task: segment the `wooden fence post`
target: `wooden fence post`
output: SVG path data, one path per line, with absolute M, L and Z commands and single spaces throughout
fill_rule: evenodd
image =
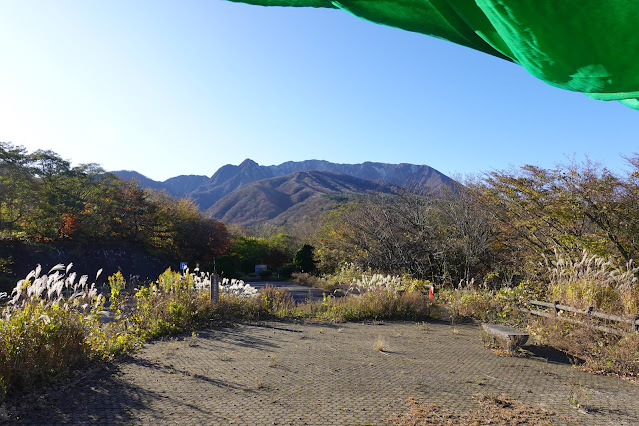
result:
M 559 311 L 557 307 L 558 303 L 558 301 L 554 301 L 553 304 L 553 308 L 554 316 L 558 316 L 558 313 Z
M 210 293 L 211 301 L 215 303 L 219 303 L 219 275 L 215 274 L 212 274 L 211 279 L 211 286 Z

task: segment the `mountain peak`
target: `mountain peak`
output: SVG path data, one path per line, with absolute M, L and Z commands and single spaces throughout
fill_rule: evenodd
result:
M 239 166 L 241 169 L 245 169 L 251 167 L 259 167 L 259 164 L 252 160 L 248 158 L 244 160 Z

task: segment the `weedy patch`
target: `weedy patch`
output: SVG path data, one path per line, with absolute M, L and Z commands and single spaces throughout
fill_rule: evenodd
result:
M 216 355 L 220 361 L 227 362 L 229 362 L 233 360 L 233 359 L 230 355 L 222 353 L 223 354 L 216 354 Z
M 276 318 L 338 321 L 381 321 L 389 319 L 422 320 L 434 317 L 438 307 L 426 296 L 417 290 L 400 292 L 385 286 L 374 286 L 376 291 L 368 291 L 361 295 L 336 298 L 328 295 L 321 301 L 296 305 L 287 290 L 268 287 L 258 292 L 249 285 L 237 280 L 223 280 L 220 284 L 219 302 L 215 303 L 210 300 L 211 275 L 205 274 L 181 274 L 167 269 L 154 283 L 137 288 L 131 296 L 122 291 L 128 287 L 122 275 L 117 273 L 108 278 L 109 289 L 104 295 L 98 292 L 96 284 L 89 284 L 87 275 L 78 278 L 71 270 L 72 265 L 65 266 L 60 264 L 45 275 L 39 267 L 18 283 L 7 306 L 3 309 L 0 324 L 0 403 L 9 393 L 27 390 L 41 382 L 58 377 L 78 363 L 112 359 L 118 355 L 127 353 L 144 341 L 193 331 L 200 327 L 239 321 L 257 321 Z M 198 346 L 197 335 L 193 334 L 184 344 L 190 346 Z M 384 344 L 380 340 L 378 350 L 383 352 Z
M 192 332 L 191 336 L 187 339 L 187 343 L 189 347 L 198 347 L 199 345 L 198 340 L 198 336 L 196 332 Z
M 520 286 L 512 288 L 503 288 L 497 291 L 476 288 L 446 289 L 441 291 L 436 299 L 442 305 L 443 317 L 449 319 L 453 323 L 477 321 L 495 323 L 523 323 L 525 318 L 519 309 L 524 300 L 532 298 L 531 293 L 521 284 Z
M 270 357 L 270 360 L 268 364 L 268 367 L 272 368 L 276 368 L 280 366 L 279 361 L 278 363 L 277 357 L 273 356 L 274 357 Z
M 637 348 L 639 348 L 639 333 L 629 333 L 624 336 L 618 336 L 607 334 L 592 328 L 585 326 L 567 323 L 545 318 L 536 318 L 531 323 L 531 329 L 534 333 L 536 339 L 543 344 L 553 347 L 565 353 L 576 360 L 584 370 L 600 374 L 620 375 L 631 378 L 639 378 L 639 360 L 637 356 Z
M 126 297 L 122 290 L 127 286 L 120 272 L 108 277 L 108 309 L 105 305 L 105 296 L 99 292 L 95 283 L 90 284 L 88 276 L 77 277 L 76 273 L 71 271 L 72 264 L 66 266 L 59 264 L 43 275 L 40 265 L 24 279 L 18 282 L 7 305 L 2 310 L 0 320 L 0 403 L 10 394 L 27 391 L 34 387 L 61 377 L 79 364 L 112 359 L 131 350 L 143 341 L 193 330 L 214 320 L 267 318 L 271 314 L 267 305 L 256 297 L 258 291 L 241 281 L 222 281 L 220 288 L 220 303 L 214 304 L 209 300 L 210 276 L 189 274 L 185 276 L 170 270 L 165 271 L 154 284 L 138 288 L 134 296 Z M 190 346 L 197 345 L 197 335 L 193 334 L 186 342 Z
M 549 425 L 555 422 L 570 422 L 574 420 L 563 416 L 558 416 L 555 412 L 538 407 L 527 406 L 505 395 L 485 395 L 478 398 L 480 408 L 461 413 L 456 411 L 444 408 L 436 404 L 422 404 L 412 397 L 406 400 L 409 407 L 408 412 L 398 416 L 394 416 L 384 420 L 393 425 L 458 425 L 462 426 L 491 425 L 505 425 L 522 424 L 534 426 Z
M 30 390 L 34 385 L 43 384 L 61 375 L 74 366 L 90 360 L 108 357 L 129 347 L 132 343 L 126 338 L 117 334 L 122 328 L 117 324 L 101 324 L 99 313 L 104 310 L 104 297 L 98 293 L 96 286 L 88 283 L 88 276 L 77 277 L 71 270 L 72 264 L 66 266 L 59 264 L 52 268 L 48 274 L 43 274 L 40 266 L 18 282 L 11 295 L 11 299 L 3 309 L 0 321 L 0 401 L 11 392 Z
M 596 310 L 610 314 L 625 315 L 633 315 L 639 311 L 639 292 L 637 286 L 637 276 L 639 272 L 639 267 L 634 267 L 631 260 L 623 267 L 615 267 L 613 260 L 590 254 L 584 250 L 581 258 L 575 260 L 555 250 L 555 258 L 551 260 L 546 259 L 547 269 L 550 277 L 549 292 L 553 300 L 558 300 L 565 304 L 581 309 L 592 307 Z
M 595 412 L 598 410 L 588 403 L 590 397 L 588 388 L 579 383 L 580 384 L 572 384 L 570 394 L 566 397 L 569 403 L 577 409 L 583 412 L 589 413 L 590 412 Z

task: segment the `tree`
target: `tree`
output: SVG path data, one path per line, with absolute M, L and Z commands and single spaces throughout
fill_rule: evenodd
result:
M 294 263 L 299 266 L 302 272 L 311 273 L 315 272 L 316 268 L 316 261 L 314 257 L 314 247 L 308 244 L 304 244 L 295 254 L 294 259 Z
M 542 263 L 544 257 L 553 256 L 553 251 L 558 250 L 570 257 L 580 257 L 584 250 L 602 257 L 613 257 L 623 264 L 639 256 L 639 246 L 637 238 L 639 226 L 639 160 L 636 156 L 628 160 L 634 169 L 625 177 L 613 173 L 596 163 L 589 161 L 559 165 L 553 169 L 545 169 L 530 165 L 523 166 L 520 170 L 507 172 L 499 171 L 489 173 L 484 180 L 473 188 L 473 193 L 495 220 L 500 244 L 507 249 L 520 265 L 525 265 L 532 271 Z
M 21 146 L 15 146 L 9 143 L 4 142 L 0 142 L 0 231 L 11 232 L 15 232 L 19 230 L 21 223 L 20 223 L 32 208 L 37 199 L 34 196 L 34 192 L 36 181 L 31 171 L 30 164 L 31 160 L 25 148 Z
M 426 192 L 417 187 L 403 190 L 400 194 L 367 197 L 331 213 L 317 237 L 320 266 L 324 272 L 332 272 L 327 267 L 334 269 L 341 263 L 348 262 L 376 272 L 399 274 L 408 273 L 416 277 L 441 282 L 468 283 L 474 278 L 483 276 L 494 268 L 491 252 L 495 239 L 492 219 L 481 207 L 466 188 L 461 186 L 454 190 L 437 193 Z
M 457 268 L 456 274 L 462 282 L 469 283 L 473 279 L 485 274 L 495 267 L 493 250 L 495 249 L 496 231 L 492 220 L 488 213 L 473 197 L 468 189 L 459 185 L 456 192 L 447 192 L 433 203 L 439 217 L 438 234 L 442 244 L 443 251 L 448 253 L 447 258 L 454 258 L 458 260 L 452 264 Z
M 329 256 L 343 257 L 334 263 L 353 262 L 363 268 L 382 272 L 395 273 L 409 272 L 417 276 L 432 279 L 436 273 L 436 261 L 444 255 L 441 249 L 441 242 L 438 238 L 438 217 L 434 212 L 433 198 L 422 194 L 405 192 L 398 196 L 381 196 L 367 197 L 343 209 L 337 217 L 329 217 L 329 229 L 323 228 L 321 240 L 323 245 L 320 249 L 322 262 Z
M 216 258 L 216 272 L 224 277 L 231 278 L 236 276 L 239 260 L 236 256 L 226 255 L 222 255 Z

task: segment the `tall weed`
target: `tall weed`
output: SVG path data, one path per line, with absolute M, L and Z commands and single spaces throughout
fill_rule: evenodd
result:
M 580 259 L 572 259 L 555 250 L 555 258 L 546 262 L 550 280 L 549 289 L 549 298 L 580 309 L 585 309 L 591 306 L 596 310 L 612 314 L 629 315 L 639 312 L 639 288 L 637 284 L 637 275 L 639 271 L 639 267 L 633 267 L 631 260 L 623 268 L 614 266 L 613 261 L 595 255 L 591 255 L 585 251 Z
M 329 282 L 346 290 L 346 294 L 355 293 L 357 294 L 369 292 L 376 292 L 382 290 L 388 290 L 396 292 L 419 292 L 426 293 L 432 285 L 430 281 L 414 279 L 411 275 L 407 274 L 400 275 L 380 274 L 369 270 L 365 271 L 349 263 L 345 263 L 333 274 L 323 277 L 324 281 Z
M 523 284 L 515 288 L 504 287 L 497 291 L 475 288 L 445 289 L 438 294 L 438 299 L 450 320 L 454 322 L 478 320 L 484 322 L 511 323 L 518 323 L 523 322 L 524 318 L 519 309 L 527 299 L 531 298 L 532 293 Z
M 419 321 L 436 317 L 439 311 L 437 305 L 423 294 L 414 292 L 399 293 L 386 289 L 375 292 L 370 292 L 360 295 L 352 295 L 341 297 L 324 296 L 323 300 L 315 302 L 298 305 L 292 316 L 341 322 L 346 321 L 381 320 L 414 320 Z
M 102 333 L 97 326 L 97 317 L 103 306 L 104 298 L 98 294 L 95 283 L 88 284 L 88 276 L 83 276 L 76 280 L 77 275 L 71 271 L 72 263 L 65 267 L 60 264 L 52 268 L 48 274 L 43 274 L 40 266 L 28 274 L 26 278 L 18 282 L 11 295 L 11 299 L 3 309 L 0 324 L 0 390 L 0 397 L 12 390 L 26 389 L 37 383 L 50 379 L 76 364 L 101 355 L 100 351 L 93 350 L 91 343 L 95 336 Z

